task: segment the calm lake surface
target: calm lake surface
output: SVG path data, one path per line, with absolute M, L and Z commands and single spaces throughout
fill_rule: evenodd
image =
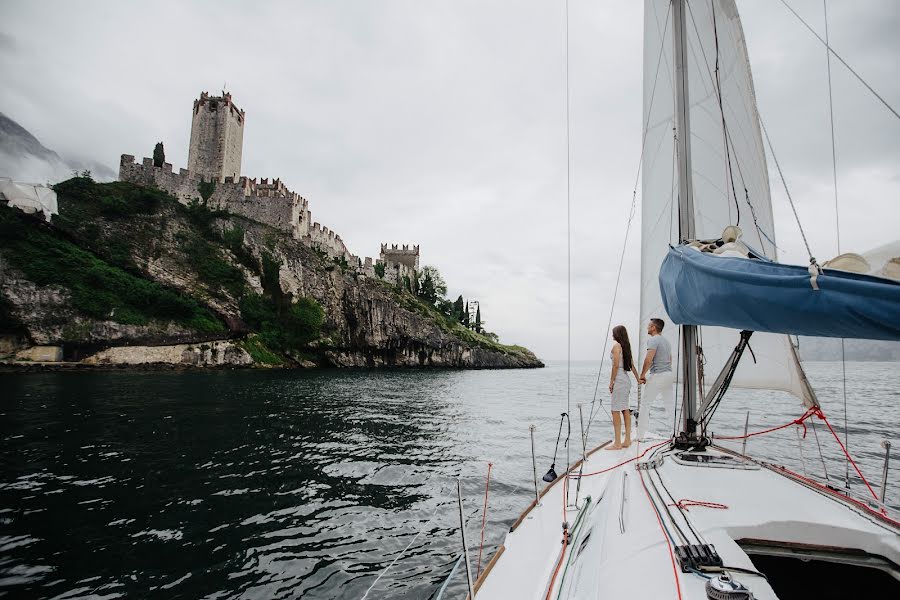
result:
M 434 598 L 460 552 L 455 477 L 462 474 L 473 564 L 477 559 L 488 462 L 493 463 L 483 565 L 534 493 L 528 427 L 534 423 L 539 477 L 550 465 L 562 410 L 566 410 L 567 365 L 558 363 L 541 370 L 511 371 L 124 372 L 0 374 L 0 596 L 11 598 L 361 598 L 376 578 L 411 541 L 412 545 L 369 593 L 369 598 Z M 884 438 L 900 445 L 900 370 L 897 363 L 847 363 L 850 449 L 873 486 L 880 486 Z M 734 391 L 717 413 L 712 429 L 723 435 L 741 433 L 749 409 L 751 431 L 786 423 L 804 412 L 799 402 L 784 394 Z M 803 444 L 802 460 L 794 427 L 750 440 L 747 452 L 820 475 L 823 467 L 811 434 Z M 843 436 L 841 363 L 806 363 L 807 371 L 831 421 Z M 572 365 L 572 462 L 578 458 L 578 401 L 587 415 L 597 379 L 596 362 Z M 820 427 L 818 431 L 831 477 L 843 482 L 844 463 L 833 439 Z M 590 431 L 590 448 L 609 437 L 612 425 L 601 410 Z M 900 506 L 900 459 L 894 465 L 888 484 L 888 504 Z M 460 598 L 464 587 L 458 572 L 446 596 Z M 560 448 L 556 471 L 565 470 L 566 448 Z

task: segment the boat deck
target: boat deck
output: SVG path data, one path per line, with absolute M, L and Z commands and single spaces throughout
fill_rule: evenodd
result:
M 703 542 L 713 545 L 733 577 L 751 590 L 757 599 L 773 599 L 778 597 L 765 578 L 757 574 L 753 562 L 737 541 L 753 540 L 816 548 L 853 549 L 900 564 L 900 529 L 889 519 L 882 519 L 875 512 L 763 465 L 713 448 L 704 453 L 713 460 L 702 464 L 684 462 L 667 442 L 654 448 L 641 443 L 624 450 L 595 450 L 584 463 L 577 506 L 572 505 L 579 480 L 572 478 L 567 484 L 562 476 L 545 489 L 539 505 L 528 510 L 512 527 L 494 562 L 477 583 L 477 599 L 611 598 L 616 597 L 706 599 L 707 574 L 683 573 L 673 558 L 674 545 Z M 569 522 L 570 543 L 563 547 L 562 520 Z M 564 512 L 564 494 L 569 502 Z

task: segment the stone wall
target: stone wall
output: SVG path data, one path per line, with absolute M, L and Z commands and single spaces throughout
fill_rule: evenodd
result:
M 310 215 L 307 200 L 286 188 L 280 180 L 269 181 L 265 178 L 258 183 L 256 179 L 241 177 L 236 181 L 229 176 L 217 184 L 207 203 L 211 208 L 220 209 L 255 220 L 289 233 L 297 240 L 308 236 Z M 161 167 L 155 167 L 151 158 L 144 158 L 141 164 L 137 164 L 132 155 L 122 155 L 120 163 L 119 180 L 158 188 L 172 194 L 182 205 L 201 198 L 198 187 L 204 178 L 182 168 L 179 173 L 174 173 L 171 164 L 166 163 Z

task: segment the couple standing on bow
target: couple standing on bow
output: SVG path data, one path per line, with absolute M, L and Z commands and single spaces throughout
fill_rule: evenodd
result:
M 673 405 L 673 379 L 670 344 L 661 334 L 665 324 L 662 319 L 654 318 L 648 322 L 647 332 L 649 336 L 646 353 L 640 376 L 635 368 L 630 344 L 626 328 L 620 325 L 613 328 L 612 335 L 614 343 L 611 353 L 611 372 L 609 388 L 612 397 L 611 406 L 615 440 L 605 449 L 614 450 L 630 447 L 631 443 L 631 415 L 629 407 L 629 398 L 631 387 L 629 372 L 633 374 L 638 384 L 645 384 L 643 399 L 638 421 L 637 438 L 642 441 L 648 438 L 649 417 L 655 402 L 659 396 L 667 419 L 669 407 Z M 623 419 L 625 427 L 624 441 L 620 441 Z

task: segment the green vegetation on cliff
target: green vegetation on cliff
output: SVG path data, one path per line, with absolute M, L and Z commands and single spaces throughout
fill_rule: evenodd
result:
M 0 247 L 6 260 L 38 285 L 61 285 L 70 291 L 72 304 L 80 313 L 102 320 L 111 320 L 126 324 L 143 325 L 151 320 L 172 321 L 202 332 L 225 332 L 224 325 L 193 299 L 153 282 L 136 276 L 94 255 L 61 236 L 51 228 L 36 222 L 15 209 L 2 206 L 0 210 Z
M 362 276 L 351 264 L 294 239 L 288 232 L 195 201 L 186 206 L 158 189 L 121 182 L 98 184 L 85 175 L 57 184 L 60 212 L 50 224 L 14 209 L 0 206 L 0 271 L 12 276 L 0 287 L 0 331 L 83 348 L 111 345 L 166 345 L 234 336 L 256 364 L 272 366 L 313 362 L 343 366 L 426 364 L 461 367 L 541 366 L 539 361 L 524 348 L 500 345 L 493 334 L 484 335 L 467 328 L 460 301 L 445 308 L 446 287 L 436 269 L 422 271 L 431 275 L 423 297 L 419 279 L 406 277 L 395 285 Z M 24 293 L 17 293 L 19 272 L 25 280 Z M 472 354 L 474 347 L 491 351 Z M 112 327 L 109 322 L 135 327 Z

